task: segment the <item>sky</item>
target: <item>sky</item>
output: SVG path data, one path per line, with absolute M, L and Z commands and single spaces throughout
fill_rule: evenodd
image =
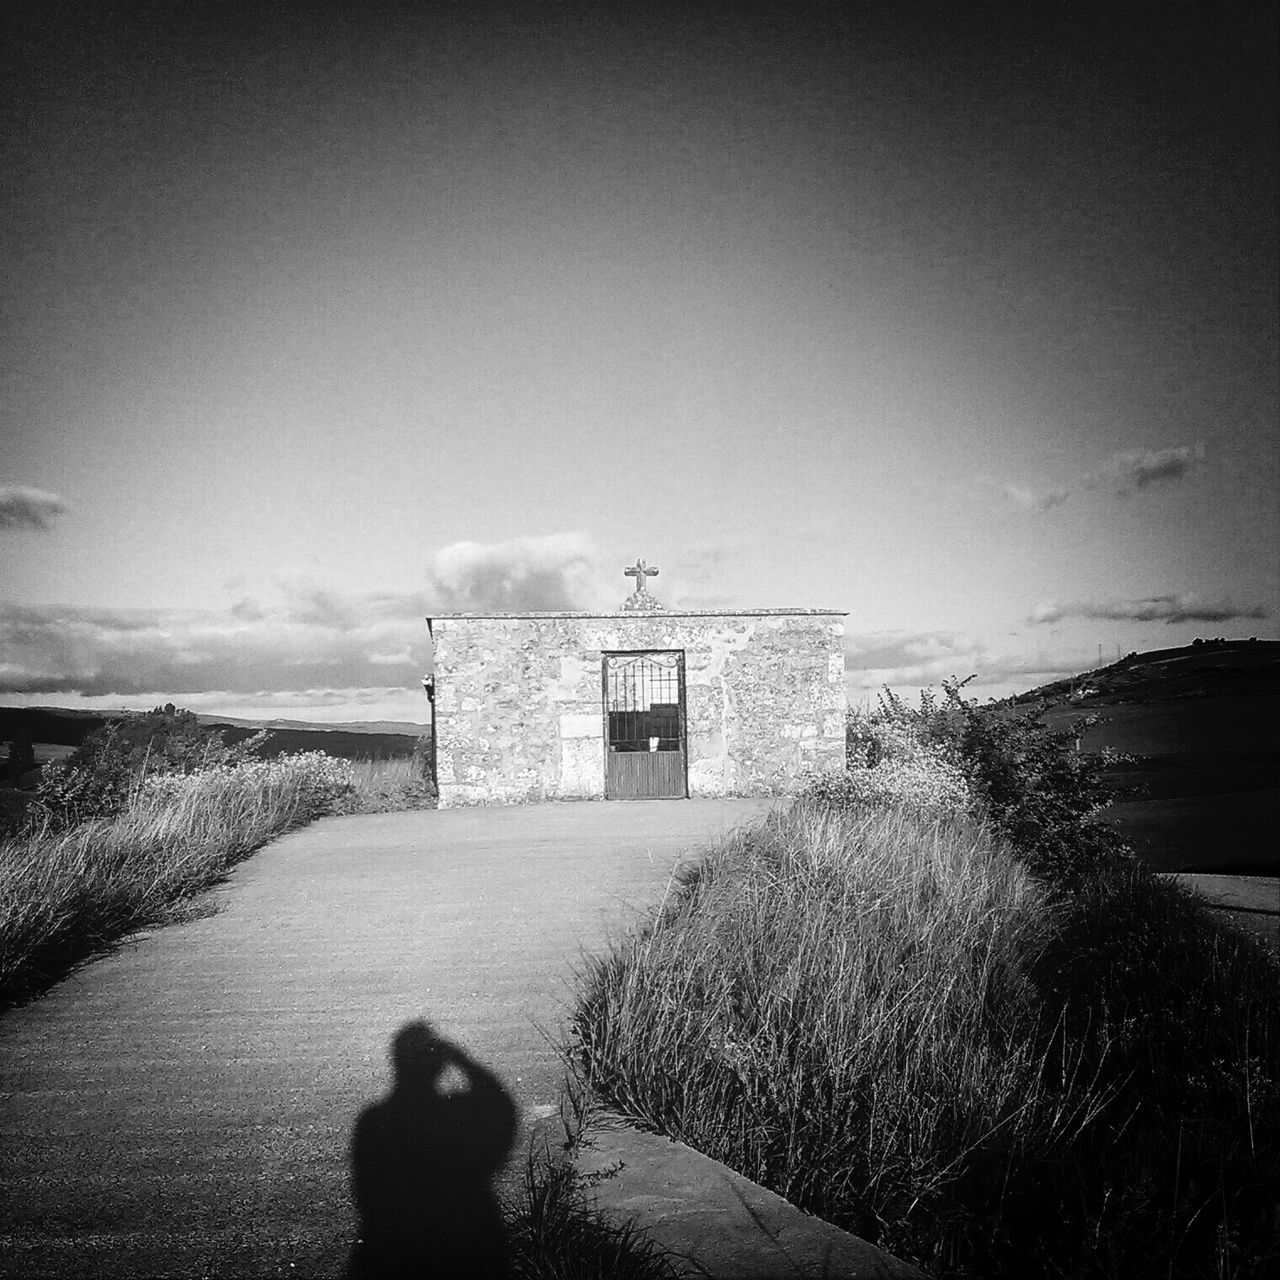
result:
M 453 610 L 615 608 L 633 587 L 621 570 L 641 555 L 661 571 L 648 585 L 667 607 L 845 609 L 850 699 L 972 676 L 971 695 L 996 698 L 1139 651 L 1215 636 L 1280 637 L 1280 492 L 1276 9 L 1270 4 L 1032 4 L 222 6 L 195 4 L 8 5 L 2 22 L 4 280 L 0 306 L 0 704 L 145 708 L 165 701 L 220 714 L 324 721 L 428 718 L 419 679 L 431 664 L 424 615 Z

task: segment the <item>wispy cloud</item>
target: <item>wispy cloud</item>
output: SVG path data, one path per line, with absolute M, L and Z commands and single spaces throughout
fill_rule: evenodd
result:
M 1180 480 L 1205 461 L 1206 451 L 1203 442 L 1157 450 L 1137 449 L 1118 452 L 1101 467 L 1085 478 L 1089 487 L 1109 487 L 1120 497 L 1154 485 L 1168 483 Z
M 879 632 L 851 634 L 846 639 L 846 668 L 852 688 L 869 692 L 885 688 L 937 686 L 951 677 L 963 680 L 973 677 L 971 687 L 983 687 L 1023 679 L 1030 685 L 1071 673 L 1081 668 L 1075 660 L 1060 656 L 1029 656 L 992 652 L 984 642 L 962 633 L 937 630 L 920 632 Z
M 59 515 L 66 511 L 67 505 L 60 496 L 37 488 L 23 486 L 5 485 L 0 487 L 0 529 L 22 529 L 45 530 L 50 529 Z
M 1202 442 L 1153 450 L 1144 448 L 1119 451 L 1098 467 L 1084 475 L 1077 484 L 1042 490 L 1009 483 L 998 486 L 1004 498 L 1017 510 L 1029 513 L 1043 512 L 1064 504 L 1078 488 L 1108 491 L 1118 497 L 1126 497 L 1140 490 L 1181 480 L 1206 461 L 1206 448 Z M 984 478 L 984 485 L 992 482 Z
M 437 552 L 427 565 L 427 583 L 420 592 L 345 596 L 303 576 L 279 576 L 262 592 L 246 595 L 224 610 L 109 609 L 61 606 L 0 605 L 0 692 L 30 695 L 73 693 L 86 697 L 144 697 L 154 691 L 184 697 L 214 691 L 245 697 L 334 689 L 349 691 L 365 687 L 383 689 L 399 680 L 412 691 L 429 663 L 430 647 L 423 616 L 436 612 L 614 608 L 625 593 L 620 573 L 617 584 L 601 581 L 600 554 L 586 534 L 568 533 L 489 544 L 462 541 Z
M 1168 624 L 1192 621 L 1215 622 L 1266 618 L 1269 611 L 1257 604 L 1240 604 L 1222 600 L 1214 601 L 1202 600 L 1194 592 L 1123 599 L 1060 601 L 1042 602 L 1035 607 L 1029 617 L 1031 624 L 1050 624 L 1069 617 L 1138 622 L 1162 621 Z
M 1011 484 L 1007 484 L 1002 487 L 1003 495 L 1019 510 L 1031 512 L 1044 511 L 1065 503 L 1071 494 L 1067 488 L 1059 488 L 1039 493 Z
M 383 687 L 397 678 L 413 689 L 428 660 L 428 641 L 423 620 L 429 604 L 424 593 L 342 599 L 306 583 L 279 583 L 267 599 L 247 599 L 223 611 L 117 610 L 76 607 L 0 605 L 0 691 L 26 694 L 72 692 L 88 695 L 142 695 L 158 690 L 179 696 L 217 689 L 241 695 L 334 688 Z
M 755 535 L 726 533 L 721 536 L 683 539 L 680 544 L 678 560 L 669 565 L 663 563 L 661 577 L 648 583 L 648 589 L 667 606 L 714 609 L 727 608 L 746 603 L 742 591 L 746 567 L 758 558 L 759 540 Z M 623 563 L 619 561 L 615 571 L 618 575 L 611 600 L 613 608 L 634 589 L 634 581 L 620 577 Z M 636 551 L 631 551 L 625 563 L 633 563 Z M 759 599 L 751 599 L 749 607 L 760 604 Z
M 441 611 L 525 611 L 590 609 L 603 606 L 609 595 L 600 571 L 601 557 L 592 539 L 584 533 L 562 533 L 544 536 L 518 538 L 490 545 L 467 541 L 452 544 L 433 555 L 428 565 L 429 591 Z

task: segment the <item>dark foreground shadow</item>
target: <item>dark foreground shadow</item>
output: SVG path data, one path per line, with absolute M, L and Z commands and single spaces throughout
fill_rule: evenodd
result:
M 361 1113 L 354 1135 L 351 1158 L 354 1198 L 361 1222 L 348 1270 L 350 1280 L 396 1277 L 506 1277 L 510 1275 L 506 1232 L 492 1182 L 510 1154 L 516 1131 L 516 1105 L 496 1077 L 456 1045 L 438 1036 L 428 1023 L 405 1024 L 393 1040 L 394 1085 L 389 1095 Z

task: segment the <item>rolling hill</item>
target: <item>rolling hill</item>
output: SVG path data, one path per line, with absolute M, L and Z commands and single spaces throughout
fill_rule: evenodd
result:
M 381 721 L 364 723 L 318 724 L 287 720 L 257 721 L 199 714 L 200 723 L 222 731 L 226 742 L 235 743 L 264 728 L 269 734 L 263 753 L 267 756 L 316 750 L 332 756 L 353 759 L 385 759 L 411 755 L 417 738 L 430 732 L 429 726 L 408 722 Z M 121 718 L 131 713 L 95 713 L 55 708 L 0 708 L 0 742 L 8 743 L 24 731 L 33 743 L 72 748 L 79 745 L 87 735 L 112 719 Z
M 1081 730 L 1080 750 L 1113 749 L 1127 756 L 1108 775 L 1125 792 L 1107 811 L 1108 820 L 1125 836 L 1144 860 L 1159 870 L 1264 875 L 1280 875 L 1280 849 L 1275 820 L 1280 804 L 1280 641 L 1214 640 L 1179 648 L 1132 654 L 1109 666 L 1032 690 L 1012 700 L 1057 728 L 1072 728 L 1088 717 L 1099 716 L 1099 723 Z

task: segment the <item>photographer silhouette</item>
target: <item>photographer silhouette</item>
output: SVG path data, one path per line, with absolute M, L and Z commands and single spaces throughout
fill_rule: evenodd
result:
M 507 1277 L 510 1273 L 504 1225 L 492 1183 L 510 1153 L 516 1130 L 516 1106 L 498 1079 L 453 1043 L 438 1036 L 427 1022 L 406 1023 L 393 1040 L 394 1086 L 390 1094 L 361 1113 L 352 1144 L 353 1186 L 361 1233 L 352 1254 L 349 1276 L 354 1280 L 393 1277 Z M 456 1071 L 462 1082 L 458 1088 L 448 1087 Z

